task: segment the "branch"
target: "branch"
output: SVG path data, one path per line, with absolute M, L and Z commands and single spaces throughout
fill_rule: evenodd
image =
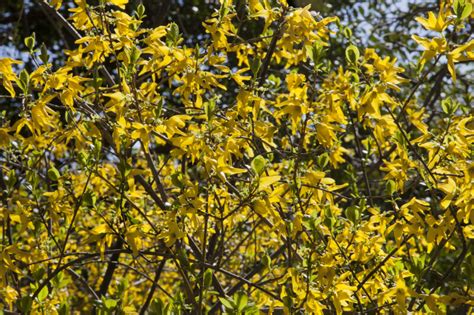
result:
M 76 279 L 82 283 L 87 291 L 93 296 L 95 300 L 100 300 L 99 296 L 97 294 L 94 289 L 90 287 L 86 280 L 81 276 L 75 272 L 75 271 L 68 267 L 66 270 L 68 272 Z
M 203 256 L 199 248 L 196 243 L 191 236 L 188 235 L 189 244 L 193 252 L 197 259 L 198 260 L 203 260 Z M 215 287 L 218 292 L 223 296 L 225 296 L 225 291 L 224 289 L 215 275 L 214 273 L 212 278 L 214 287 Z
M 73 25 L 72 25 L 57 11 L 52 7 L 44 0 L 33 0 L 38 3 L 47 15 L 51 17 L 55 20 L 71 34 L 76 41 L 82 38 L 82 37 Z M 111 86 L 115 85 L 115 81 L 111 75 L 105 67 L 100 67 L 100 71 L 105 78 L 108 84 Z
M 285 21 L 285 17 L 287 10 L 287 8 L 285 7 L 279 20 L 277 28 L 274 33 L 268 50 L 265 56 L 259 75 L 259 86 L 263 85 L 265 81 L 267 72 L 270 64 L 270 61 L 275 50 L 278 39 L 280 39 L 281 35 L 282 26 L 284 25 Z
M 151 286 L 147 297 L 145 302 L 140 310 L 139 315 L 144 315 L 153 297 L 155 291 L 158 285 L 158 283 L 161 273 L 164 268 L 166 261 L 166 259 L 162 259 L 155 273 L 155 275 L 152 286 Z
M 366 275 L 363 280 L 359 283 L 355 292 L 353 293 L 355 293 L 360 290 L 367 281 L 395 254 L 405 243 L 407 243 L 410 238 L 413 237 L 413 234 L 403 239 L 399 247 L 394 248 L 375 268 Z
M 134 177 L 136 181 L 142 185 L 143 187 L 156 203 L 162 210 L 166 210 L 167 208 L 165 204 L 161 198 L 157 195 L 155 191 L 148 182 L 144 179 L 142 175 L 137 175 Z
M 240 281 L 228 290 L 227 295 L 232 295 L 238 291 L 244 284 L 249 284 L 247 279 L 249 279 L 259 272 L 265 268 L 265 264 L 258 262 L 260 263 L 255 264 L 251 270 L 245 275 L 242 277 L 237 278 L 240 280 Z M 281 255 L 281 254 L 285 252 L 286 248 L 286 244 L 283 244 L 280 248 L 271 255 L 270 254 L 270 259 L 274 259 Z M 219 309 L 221 302 L 217 301 L 215 305 L 210 310 L 209 314 L 213 314 L 214 313 Z
M 154 162 L 150 154 L 144 149 L 143 149 L 147 162 L 147 163 L 151 170 L 153 175 L 153 178 L 157 186 L 161 196 L 163 202 L 166 203 L 168 199 L 165 189 L 160 179 L 158 170 L 156 168 L 154 164 Z M 144 144 L 142 142 L 142 148 Z
M 114 273 L 117 267 L 117 263 L 115 263 L 119 258 L 121 252 L 114 252 L 116 253 L 112 254 L 111 258 L 108 264 L 106 271 L 99 289 L 99 295 L 102 296 L 106 296 L 108 289 L 113 277 L 113 273 Z M 121 249 L 123 245 L 123 242 L 121 238 L 118 238 L 114 245 L 113 245 L 112 249 Z

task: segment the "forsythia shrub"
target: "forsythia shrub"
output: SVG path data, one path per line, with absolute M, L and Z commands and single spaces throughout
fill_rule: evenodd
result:
M 474 258 L 471 247 L 474 236 L 474 168 L 473 159 L 474 119 L 470 101 L 453 95 L 441 98 L 430 112 L 418 94 L 419 87 L 430 83 L 434 65 L 443 64 L 456 85 L 456 72 L 463 71 L 474 58 L 474 40 L 462 32 L 473 17 L 471 0 L 440 1 L 439 10 L 415 18 L 424 31 L 412 36 L 422 50 L 408 76 L 393 56 L 380 56 L 375 49 L 358 47 L 349 40 L 343 64 L 330 60 L 331 38 L 345 28 L 337 17 L 322 17 L 309 7 L 293 8 L 284 1 L 248 0 L 243 13 L 232 0 L 221 0 L 220 9 L 202 23 L 208 35 L 195 46 L 186 44 L 176 23 L 149 29 L 140 26 L 147 13 L 141 4 L 130 14 L 124 10 L 128 0 L 76 1 L 67 19 L 58 12 L 62 1 L 36 2 L 76 40 L 61 68 L 52 66 L 47 50 L 30 37 L 24 39 L 36 68 L 28 73 L 17 60 L 0 58 L 1 82 L 19 116 L 3 112 L 0 118 L 1 223 L 0 304 L 5 313 L 184 314 L 230 313 L 239 314 L 445 313 L 454 310 L 469 312 L 474 304 Z M 242 23 L 253 23 L 260 32 L 255 38 L 243 38 L 238 30 Z

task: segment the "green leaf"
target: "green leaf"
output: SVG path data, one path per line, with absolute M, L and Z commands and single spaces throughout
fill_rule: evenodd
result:
M 465 0 L 454 0 L 453 5 L 453 9 L 456 14 L 460 11 L 461 7 L 465 4 Z
M 44 286 L 39 293 L 37 297 L 40 302 L 44 301 L 48 295 L 49 291 L 47 286 Z
M 210 102 L 206 102 L 204 106 L 204 110 L 208 121 L 211 121 L 214 115 L 214 114 L 216 107 L 216 103 L 214 99 L 212 99 L 208 101 Z
M 461 14 L 460 13 L 460 18 L 463 19 L 467 19 L 471 14 L 473 10 L 473 4 L 471 3 L 466 3 L 466 4 Z
M 38 268 L 34 273 L 33 271 L 32 277 L 37 281 L 38 281 L 44 276 L 46 272 L 44 268 L 42 267 Z
M 39 56 L 40 60 L 45 64 L 47 64 L 49 60 L 49 57 L 48 52 L 46 47 L 43 42 L 42 46 L 41 44 L 40 52 L 41 52 Z
M 70 308 L 68 303 L 66 302 L 65 302 L 61 304 L 59 310 L 59 314 L 61 315 L 65 315 L 70 314 Z
M 131 63 L 134 64 L 137 62 L 141 55 L 141 51 L 135 46 L 132 46 L 130 53 L 130 55 Z
M 153 315 L 163 315 L 168 313 L 166 312 L 165 311 L 165 305 L 161 299 L 159 298 L 157 298 L 153 300 L 148 309 L 148 314 Z
M 137 15 L 138 18 L 141 19 L 144 17 L 145 9 L 144 5 L 140 3 L 137 7 L 136 11 Z
M 312 58 L 315 64 L 316 65 L 320 63 L 320 61 L 324 55 L 325 52 L 324 47 L 319 41 L 317 41 L 313 44 L 313 48 L 312 52 L 313 54 Z
M 7 186 L 9 189 L 13 189 L 14 186 L 17 181 L 17 179 L 16 174 L 14 169 L 10 170 L 10 171 L 8 175 L 8 178 L 6 182 Z
M 28 51 L 32 52 L 35 45 L 35 33 L 33 33 L 32 36 L 28 37 L 27 36 L 24 40 L 25 46 L 30 50 Z
M 91 207 L 94 207 L 96 203 L 97 199 L 97 196 L 91 191 L 86 191 L 83 195 L 83 205 Z
M 32 304 L 32 298 L 29 296 L 23 296 L 22 298 L 18 299 L 16 303 L 19 311 L 21 311 L 21 313 L 26 314 L 30 312 Z
M 454 101 L 450 98 L 445 98 L 441 103 L 441 107 L 444 113 L 448 115 L 451 115 L 456 112 L 456 111 L 459 107 L 459 104 L 455 101 Z
M 386 190 L 389 195 L 393 195 L 396 191 L 396 185 L 394 181 L 392 180 L 388 180 L 386 184 Z
M 257 75 L 259 70 L 261 66 L 261 62 L 259 58 L 252 58 L 254 59 L 250 59 L 250 69 L 251 71 L 254 75 L 255 76 Z
M 359 58 L 360 57 L 360 53 L 357 47 L 353 45 L 349 45 L 346 49 L 345 54 L 346 58 L 349 63 L 355 64 Z
M 61 176 L 58 170 L 53 166 L 47 171 L 48 178 L 52 180 L 53 181 L 57 181 L 60 177 Z
M 348 27 L 344 27 L 344 32 L 343 30 L 344 37 L 348 38 L 348 39 L 352 37 L 352 30 Z
M 348 219 L 354 223 L 358 222 L 358 221 L 360 218 L 360 212 L 357 206 L 350 206 L 345 210 L 345 214 Z
M 171 179 L 173 184 L 174 185 L 179 188 L 183 188 L 185 187 L 183 181 L 183 174 L 181 173 L 175 173 L 171 175 Z
M 225 306 L 227 310 L 234 310 L 236 307 L 235 303 L 232 301 L 231 300 L 220 297 L 219 298 L 220 302 Z
M 213 275 L 213 271 L 210 269 L 208 269 L 204 272 L 203 279 L 204 288 L 207 288 L 211 286 L 212 282 Z
M 237 305 L 237 311 L 242 312 L 246 305 L 247 305 L 248 299 L 247 295 L 242 292 L 239 292 L 234 295 L 234 300 Z
M 179 262 L 183 268 L 187 269 L 191 266 L 190 265 L 187 255 L 186 251 L 183 249 L 179 249 L 177 257 Z
M 30 77 L 27 71 L 25 69 L 21 71 L 19 78 L 20 79 L 18 83 L 23 92 L 23 93 L 27 94 L 29 85 Z
M 265 254 L 262 259 L 262 261 L 263 265 L 265 265 L 270 271 L 271 267 L 271 259 L 269 255 L 267 254 Z
M 333 215 L 330 208 L 328 207 L 326 207 L 324 213 L 325 213 L 323 222 L 324 224 L 325 225 L 332 230 L 332 229 L 334 225 L 336 220 Z
M 166 38 L 167 36 L 167 42 L 175 45 L 177 44 L 179 37 L 179 28 L 177 24 L 173 22 L 173 23 L 170 24 L 168 32 Z
M 104 307 L 105 305 L 106 309 L 111 310 L 117 306 L 118 302 L 117 300 L 111 299 L 106 299 L 102 302 L 104 302 Z
M 247 305 L 244 310 L 244 315 L 254 315 L 259 314 L 259 310 L 257 306 L 253 305 Z
M 251 165 L 252 170 L 258 175 L 261 175 L 263 172 L 265 168 L 266 164 L 266 159 L 260 155 L 258 155 L 252 160 Z
M 468 2 L 465 1 L 467 0 L 455 0 L 453 4 L 453 8 L 454 12 L 460 20 L 461 19 L 465 19 L 469 17 L 472 12 L 473 6 L 472 8 L 472 3 Z
M 442 109 L 445 114 L 448 114 L 449 112 L 448 105 L 449 107 L 449 99 L 446 99 L 442 101 L 441 104 Z
M 328 165 L 329 161 L 329 155 L 326 153 L 324 153 L 317 158 L 318 166 L 322 168 L 323 169 Z
M 158 103 L 154 110 L 155 118 L 159 118 L 161 115 L 164 102 L 164 100 L 162 97 L 158 102 Z

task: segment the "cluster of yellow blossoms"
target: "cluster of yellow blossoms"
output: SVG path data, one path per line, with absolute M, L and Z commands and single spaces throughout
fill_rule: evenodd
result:
M 422 48 L 418 78 L 408 78 L 395 58 L 379 56 L 375 50 L 348 45 L 344 64 L 335 65 L 324 57 L 340 22 L 336 17 L 322 18 L 308 7 L 291 9 L 285 1 L 246 0 L 245 23 L 259 24 L 260 34 L 255 38 L 243 38 L 238 26 L 243 18 L 231 0 L 221 0 L 221 8 L 202 24 L 208 37 L 189 48 L 175 23 L 150 29 L 140 27 L 146 12 L 141 4 L 132 15 L 125 12 L 126 0 L 103 0 L 96 6 L 77 0 L 65 25 L 76 38 L 76 48 L 65 52 L 67 59 L 61 67 L 53 67 L 44 51 L 40 56 L 32 37 L 25 40 L 38 67 L 32 71 L 17 72 L 20 62 L 8 58 L 0 59 L 1 81 L 19 115 L 1 117 L 0 136 L 2 242 L 0 246 L 0 304 L 6 310 L 51 314 L 94 310 L 100 313 L 186 313 L 201 314 L 223 310 L 235 314 L 273 313 L 313 314 L 353 312 L 396 313 L 443 313 L 454 307 L 474 306 L 472 240 L 474 236 L 474 166 L 473 161 L 474 119 L 471 111 L 462 111 L 456 98 L 439 101 L 440 112 L 433 121 L 421 104 L 419 86 L 433 84 L 426 79 L 435 65 L 445 61 L 455 83 L 457 63 L 474 61 L 474 39 L 460 44 L 445 32 L 459 32 L 473 16 L 470 0 L 442 1 L 439 11 L 417 18 L 428 37 L 412 36 Z M 58 20 L 61 0 L 41 4 Z

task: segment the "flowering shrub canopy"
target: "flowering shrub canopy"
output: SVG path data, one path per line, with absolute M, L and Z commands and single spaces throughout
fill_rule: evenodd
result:
M 338 17 L 322 17 L 309 7 L 291 8 L 285 1 L 249 0 L 240 12 L 232 0 L 221 0 L 220 9 L 202 23 L 207 35 L 197 46 L 187 46 L 176 23 L 151 29 L 140 27 L 147 13 L 141 4 L 131 13 L 125 10 L 128 0 L 100 0 L 98 6 L 79 0 L 67 19 L 60 14 L 61 0 L 37 3 L 77 39 L 62 67 L 53 67 L 47 52 L 32 36 L 24 39 L 36 69 L 20 71 L 22 62 L 8 58 L 0 59 L 1 84 L 18 115 L 5 111 L 0 118 L 1 197 L 0 302 L 5 310 L 26 313 L 67 314 L 71 311 L 108 313 L 197 314 L 226 312 L 231 314 L 286 313 L 341 314 L 345 312 L 443 313 L 453 309 L 467 310 L 474 305 L 474 257 L 471 252 L 474 235 L 474 184 L 472 99 L 461 92 L 433 100 L 418 93 L 422 86 L 439 86 L 437 65 L 455 87 L 458 75 L 474 60 L 474 41 L 465 30 L 474 17 L 471 0 L 441 1 L 438 10 L 415 19 L 425 31 L 412 35 L 421 50 L 411 69 L 404 69 L 393 56 L 379 55 L 376 49 L 357 47 Z M 348 40 L 343 64 L 326 57 L 341 31 Z M 243 23 L 257 24 L 259 36 L 245 39 L 239 31 Z

